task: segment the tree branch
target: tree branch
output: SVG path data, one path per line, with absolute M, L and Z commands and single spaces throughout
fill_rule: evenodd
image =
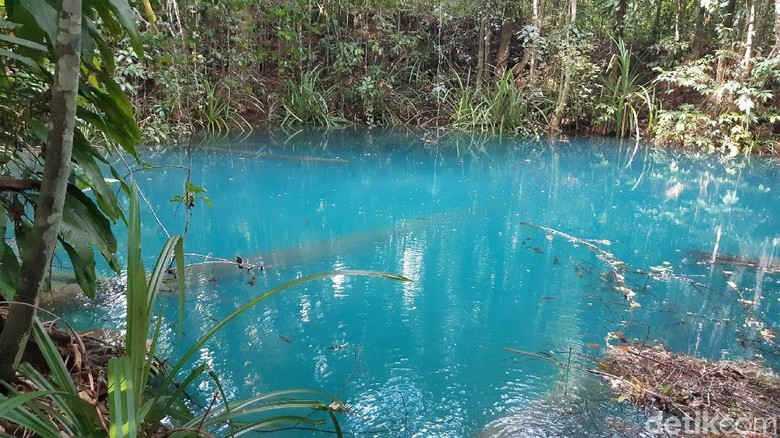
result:
M 0 192 L 6 191 L 10 191 L 21 192 L 31 190 L 36 190 L 40 189 L 41 181 L 37 180 L 29 179 L 19 179 L 4 177 L 0 177 Z

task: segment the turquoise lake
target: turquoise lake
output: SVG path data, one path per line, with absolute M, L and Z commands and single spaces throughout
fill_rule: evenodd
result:
M 308 274 L 331 270 L 364 269 L 401 274 L 413 282 L 343 276 L 308 283 L 277 295 L 236 320 L 202 350 L 198 360 L 210 363 L 232 398 L 288 388 L 312 388 L 332 393 L 351 408 L 338 418 L 345 433 L 366 436 L 640 436 L 647 414 L 612 399 L 608 386 L 584 370 L 595 366 L 609 332 L 651 343 L 662 342 L 675 351 L 711 358 L 763 357 L 776 367 L 778 354 L 761 336 L 780 331 L 780 275 L 777 271 L 780 243 L 780 163 L 760 157 L 729 157 L 654 149 L 634 142 L 583 138 L 557 143 L 512 140 L 446 132 L 363 130 L 266 130 L 240 139 L 202 141 L 192 146 L 145 151 L 144 159 L 155 168 L 134 175 L 157 219 L 145 207 L 143 252 L 150 268 L 166 237 L 159 221 L 171 233 L 182 233 L 186 216 L 183 207 L 170 201 L 183 192 L 184 166 L 192 167 L 191 182 L 204 188 L 214 207 L 196 199 L 185 242 L 189 263 L 203 262 L 207 256 L 265 266 L 248 271 L 226 263 L 193 271 L 189 277 L 183 335 L 176 337 L 176 297 L 162 296 L 159 310 L 166 320 L 164 354 L 175 358 L 218 320 L 267 289 Z M 80 326 L 121 327 L 123 299 L 104 292 L 95 303 L 70 317 Z M 708 262 L 712 252 L 762 264 L 766 269 Z M 624 285 L 615 281 L 614 271 L 597 256 L 598 249 L 608 252 L 625 277 Z M 300 429 L 278 432 L 283 436 L 329 436 L 317 431 Z M 206 401 L 215 385 L 206 380 L 199 386 Z

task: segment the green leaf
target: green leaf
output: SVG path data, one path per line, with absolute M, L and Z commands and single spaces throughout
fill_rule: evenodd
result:
M 183 330 L 184 311 L 185 301 L 185 274 L 184 251 L 183 245 L 184 243 L 183 239 L 179 239 L 175 247 L 175 252 L 174 256 L 176 261 L 176 267 L 178 291 L 178 309 L 179 313 L 178 320 L 178 330 L 180 334 Z
M 4 396 L 0 393 L 0 418 L 3 418 L 26 428 L 42 437 L 47 437 L 55 438 L 59 437 L 59 431 L 55 425 L 40 416 L 34 414 L 24 407 L 36 402 L 36 398 L 50 395 L 51 391 L 34 391 L 27 393 L 17 393 L 9 397 Z
M 57 410 L 65 415 L 55 415 L 57 422 L 71 430 L 72 434 L 79 436 L 91 436 L 101 428 L 95 407 L 84 400 L 80 397 L 77 388 L 56 347 L 38 319 L 35 319 L 32 329 L 33 336 L 50 370 L 50 374 L 45 376 L 28 364 L 24 364 L 20 367 L 20 371 L 26 378 L 34 383 L 39 388 L 52 391 L 50 397 Z
M 58 239 L 67 253 L 72 265 L 77 283 L 86 296 L 90 299 L 94 298 L 96 294 L 96 280 L 94 252 L 92 249 L 91 242 L 87 239 L 68 235 Z
M 126 0 L 108 0 L 108 4 L 113 11 L 115 16 L 127 33 L 130 38 L 131 44 L 137 55 L 141 58 L 143 57 L 143 44 L 135 22 L 135 13 Z
M 206 191 L 207 190 L 202 187 L 191 183 L 192 182 L 186 181 L 185 184 L 185 189 L 190 193 L 198 194 L 201 193 L 205 193 Z
M 16 60 L 26 65 L 31 68 L 34 73 L 39 73 L 41 72 L 40 68 L 36 62 L 31 58 L 12 52 L 6 49 L 0 48 L 0 57 L 3 57 Z
M 92 243 L 97 247 L 101 254 L 115 272 L 119 272 L 120 268 L 116 260 L 117 242 L 111 228 L 111 224 L 95 205 L 93 201 L 73 185 L 69 184 L 63 212 L 63 223 L 68 225 L 67 230 L 73 232 L 80 231 L 87 234 Z
M 112 48 L 106 41 L 102 33 L 97 26 L 92 20 L 84 20 L 86 33 L 91 39 L 93 44 L 99 51 L 103 65 L 108 72 L 113 74 L 115 70 L 115 66 L 114 53 Z
M 97 162 L 99 160 L 105 163 L 105 159 L 92 147 L 82 133 L 80 129 L 77 128 L 74 134 L 73 159 L 79 166 L 83 173 L 81 180 L 94 190 L 96 200 L 101 210 L 107 214 L 110 219 L 115 220 L 122 217 L 123 213 L 115 193 L 106 181 L 104 177 L 103 172 Z
M 7 300 L 14 300 L 16 285 L 19 276 L 20 268 L 18 257 L 7 243 L 5 239 L 8 221 L 7 214 L 2 205 L 0 205 L 0 238 L 3 238 L 0 241 L 0 295 Z
M 136 408 L 134 373 L 131 362 L 128 356 L 109 359 L 108 376 L 108 388 L 110 419 L 109 433 L 112 438 L 136 437 L 138 433 L 137 429 Z
M 7 29 L 12 30 L 17 28 L 21 26 L 17 23 L 10 22 L 5 20 L 0 20 L 0 29 Z
M 10 35 L 0 34 L 0 41 L 31 49 L 37 51 L 48 54 L 48 48 L 45 46 L 36 42 Z
M 16 2 L 20 7 L 25 10 L 34 21 L 38 29 L 46 35 L 51 44 L 56 40 L 57 26 L 57 11 L 46 0 L 19 0 Z M 25 29 L 33 23 L 26 22 L 22 22 Z M 7 4 L 12 2 L 8 1 Z

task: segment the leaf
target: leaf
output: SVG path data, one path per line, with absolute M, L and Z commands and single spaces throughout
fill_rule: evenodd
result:
M 19 276 L 20 268 L 18 257 L 7 243 L 5 239 L 8 221 L 7 214 L 2 205 L 0 205 L 0 238 L 3 238 L 0 241 L 0 294 L 6 300 L 14 300 L 16 285 Z
M 82 179 L 87 185 L 93 189 L 100 209 L 104 212 L 113 220 L 121 217 L 123 213 L 116 196 L 114 192 L 104 178 L 102 170 L 96 160 L 99 160 L 105 163 L 105 159 L 92 147 L 82 133 L 77 127 L 74 134 L 73 159 L 79 166 L 83 172 Z
M 58 239 L 67 253 L 72 265 L 77 283 L 86 296 L 91 299 L 95 298 L 96 292 L 96 278 L 94 253 L 89 239 L 79 238 L 75 238 L 72 234 L 66 237 L 62 237 Z
M 144 53 L 142 40 L 136 26 L 135 19 L 135 13 L 126 0 L 108 0 L 107 3 L 113 11 L 115 16 L 129 36 L 133 48 L 137 55 L 142 58 Z
M 39 73 L 41 72 L 40 68 L 36 62 L 31 58 L 12 52 L 6 49 L 0 48 L 0 57 L 3 57 L 16 60 L 26 65 L 31 68 L 34 73 Z
M 63 361 L 58 350 L 38 319 L 34 319 L 32 333 L 36 343 L 43 355 L 50 372 L 49 376 L 44 376 L 28 364 L 20 368 L 20 372 L 39 387 L 43 389 L 52 390 L 51 398 L 55 403 L 56 407 L 65 414 L 58 422 L 68 426 L 77 436 L 90 436 L 100 429 L 97 413 L 94 406 L 82 399 L 79 395 L 77 387 Z
M 115 66 L 114 53 L 111 46 L 106 41 L 101 32 L 92 20 L 84 20 L 85 28 L 87 32 L 86 33 L 92 40 L 93 46 L 95 46 L 100 54 L 103 65 L 106 70 L 112 74 L 115 70 Z
M 25 39 L 10 35 L 0 34 L 0 41 L 12 44 L 30 49 L 44 53 L 48 54 L 48 48 L 43 45 L 30 40 Z
M 43 419 L 42 416 L 36 415 L 29 411 L 25 406 L 32 403 L 36 403 L 36 398 L 45 396 L 51 393 L 48 391 L 35 391 L 27 393 L 17 393 L 8 398 L 0 393 L 0 417 L 22 426 L 43 437 L 59 437 L 59 431 L 55 425 L 50 422 Z
M 111 438 L 136 437 L 138 433 L 137 428 L 138 423 L 135 415 L 136 403 L 132 364 L 128 356 L 113 358 L 109 360 L 108 375 L 108 389 L 110 420 L 109 433 Z
M 201 193 L 205 193 L 206 191 L 207 190 L 202 187 L 191 183 L 192 182 L 186 181 L 185 184 L 185 189 L 190 193 L 197 194 Z
M 144 11 L 154 31 L 158 31 L 156 24 L 157 18 L 153 8 L 151 4 L 150 0 L 140 0 L 144 7 Z
M 51 44 L 56 40 L 57 26 L 57 13 L 54 7 L 44 0 L 18 0 L 18 4 L 34 21 L 37 26 L 38 30 L 42 31 L 47 37 Z M 33 23 L 21 21 L 24 25 L 23 30 Z
M 0 29 L 5 29 L 12 30 L 17 28 L 21 26 L 17 23 L 10 22 L 5 20 L 0 20 Z
M 87 233 L 104 258 L 109 264 L 112 270 L 119 273 L 120 267 L 116 261 L 117 241 L 111 229 L 111 225 L 107 218 L 103 215 L 91 199 L 84 194 L 77 188 L 71 184 L 69 184 L 63 212 L 63 221 L 69 219 L 74 227 Z

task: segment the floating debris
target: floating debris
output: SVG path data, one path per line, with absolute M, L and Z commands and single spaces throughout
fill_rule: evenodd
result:
M 610 383 L 619 401 L 628 401 L 636 406 L 651 407 L 659 410 L 659 422 L 666 425 L 685 424 L 685 429 L 678 430 L 682 435 L 692 434 L 696 436 L 739 436 L 762 437 L 776 436 L 777 421 L 780 417 L 780 378 L 769 369 L 753 362 L 713 361 L 671 352 L 662 346 L 648 346 L 637 342 L 623 345 L 608 345 L 605 356 L 598 362 L 598 368 L 588 371 L 603 378 Z

